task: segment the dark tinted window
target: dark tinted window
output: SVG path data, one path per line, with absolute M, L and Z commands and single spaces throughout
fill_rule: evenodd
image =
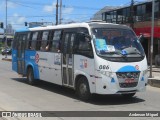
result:
M 53 52 L 57 52 L 58 50 L 59 48 L 60 50 L 61 39 L 62 35 L 62 31 L 61 30 L 57 30 L 55 31 L 54 31 L 53 35 L 53 39 L 51 43 L 51 51 Z
M 33 32 L 31 45 L 31 49 L 34 50 L 36 49 L 36 44 L 38 36 L 38 32 Z

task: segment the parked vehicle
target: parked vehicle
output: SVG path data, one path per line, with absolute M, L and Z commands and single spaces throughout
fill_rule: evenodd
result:
M 6 55 L 11 55 L 12 54 L 12 50 L 9 48 L 5 48 L 7 49 L 2 49 L 2 53 L 1 51 L 2 55 L 8 54 Z

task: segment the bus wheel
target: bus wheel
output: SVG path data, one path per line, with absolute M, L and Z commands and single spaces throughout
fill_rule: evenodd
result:
M 85 77 L 81 77 L 78 81 L 76 90 L 78 95 L 81 100 L 88 100 L 91 96 L 91 95 L 88 82 L 86 78 Z
M 34 85 L 35 83 L 33 69 L 30 67 L 29 66 L 27 73 L 27 80 L 30 85 Z
M 131 98 L 137 93 L 130 93 L 126 94 L 122 94 L 123 97 L 126 98 Z

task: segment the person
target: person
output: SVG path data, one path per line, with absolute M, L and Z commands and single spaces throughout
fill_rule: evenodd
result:
M 45 51 L 49 51 L 49 45 L 48 43 L 45 49 L 47 50 Z

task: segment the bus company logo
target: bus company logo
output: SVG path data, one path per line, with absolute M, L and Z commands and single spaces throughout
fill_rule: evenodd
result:
M 137 65 L 135 66 L 136 70 L 139 70 L 139 66 Z
M 40 54 L 36 53 L 35 58 L 35 62 L 38 63 L 39 61 L 39 55 Z
M 85 59 L 80 59 L 80 68 L 85 69 L 83 68 L 87 68 L 87 60 Z

